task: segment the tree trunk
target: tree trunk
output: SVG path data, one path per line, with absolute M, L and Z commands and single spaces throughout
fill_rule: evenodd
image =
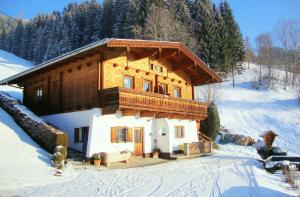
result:
M 234 67 L 232 65 L 232 80 L 233 84 L 232 82 L 233 88 L 235 88 L 235 84 L 234 73 Z

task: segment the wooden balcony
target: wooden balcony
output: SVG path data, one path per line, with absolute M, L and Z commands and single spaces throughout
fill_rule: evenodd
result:
M 123 116 L 140 114 L 140 117 L 150 117 L 154 116 L 157 118 L 186 119 L 197 120 L 201 120 L 207 117 L 207 103 L 198 102 L 191 100 L 183 99 L 155 93 L 143 92 L 138 91 L 119 87 L 105 89 L 100 92 L 100 105 L 103 110 L 103 114 L 112 114 L 119 110 L 122 111 Z

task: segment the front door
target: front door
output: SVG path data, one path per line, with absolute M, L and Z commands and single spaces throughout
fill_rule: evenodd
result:
M 134 128 L 134 155 L 137 156 L 142 156 L 143 152 L 143 128 Z

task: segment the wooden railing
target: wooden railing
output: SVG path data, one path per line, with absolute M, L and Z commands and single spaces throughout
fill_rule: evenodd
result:
M 207 103 L 198 102 L 191 100 L 179 98 L 153 93 L 136 91 L 119 87 L 102 90 L 100 94 L 101 99 L 100 100 L 102 108 L 106 109 L 123 110 L 136 110 L 140 112 L 155 112 L 157 116 L 172 115 L 190 116 L 198 116 L 194 119 L 204 119 L 207 115 Z

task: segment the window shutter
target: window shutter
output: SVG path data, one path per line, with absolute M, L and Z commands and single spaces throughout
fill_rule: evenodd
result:
M 128 142 L 132 142 L 132 128 L 128 128 L 127 140 Z
M 112 127 L 111 130 L 111 143 L 116 143 L 117 137 L 117 128 L 116 127 Z
M 74 131 L 74 143 L 79 143 L 79 128 L 75 128 Z

